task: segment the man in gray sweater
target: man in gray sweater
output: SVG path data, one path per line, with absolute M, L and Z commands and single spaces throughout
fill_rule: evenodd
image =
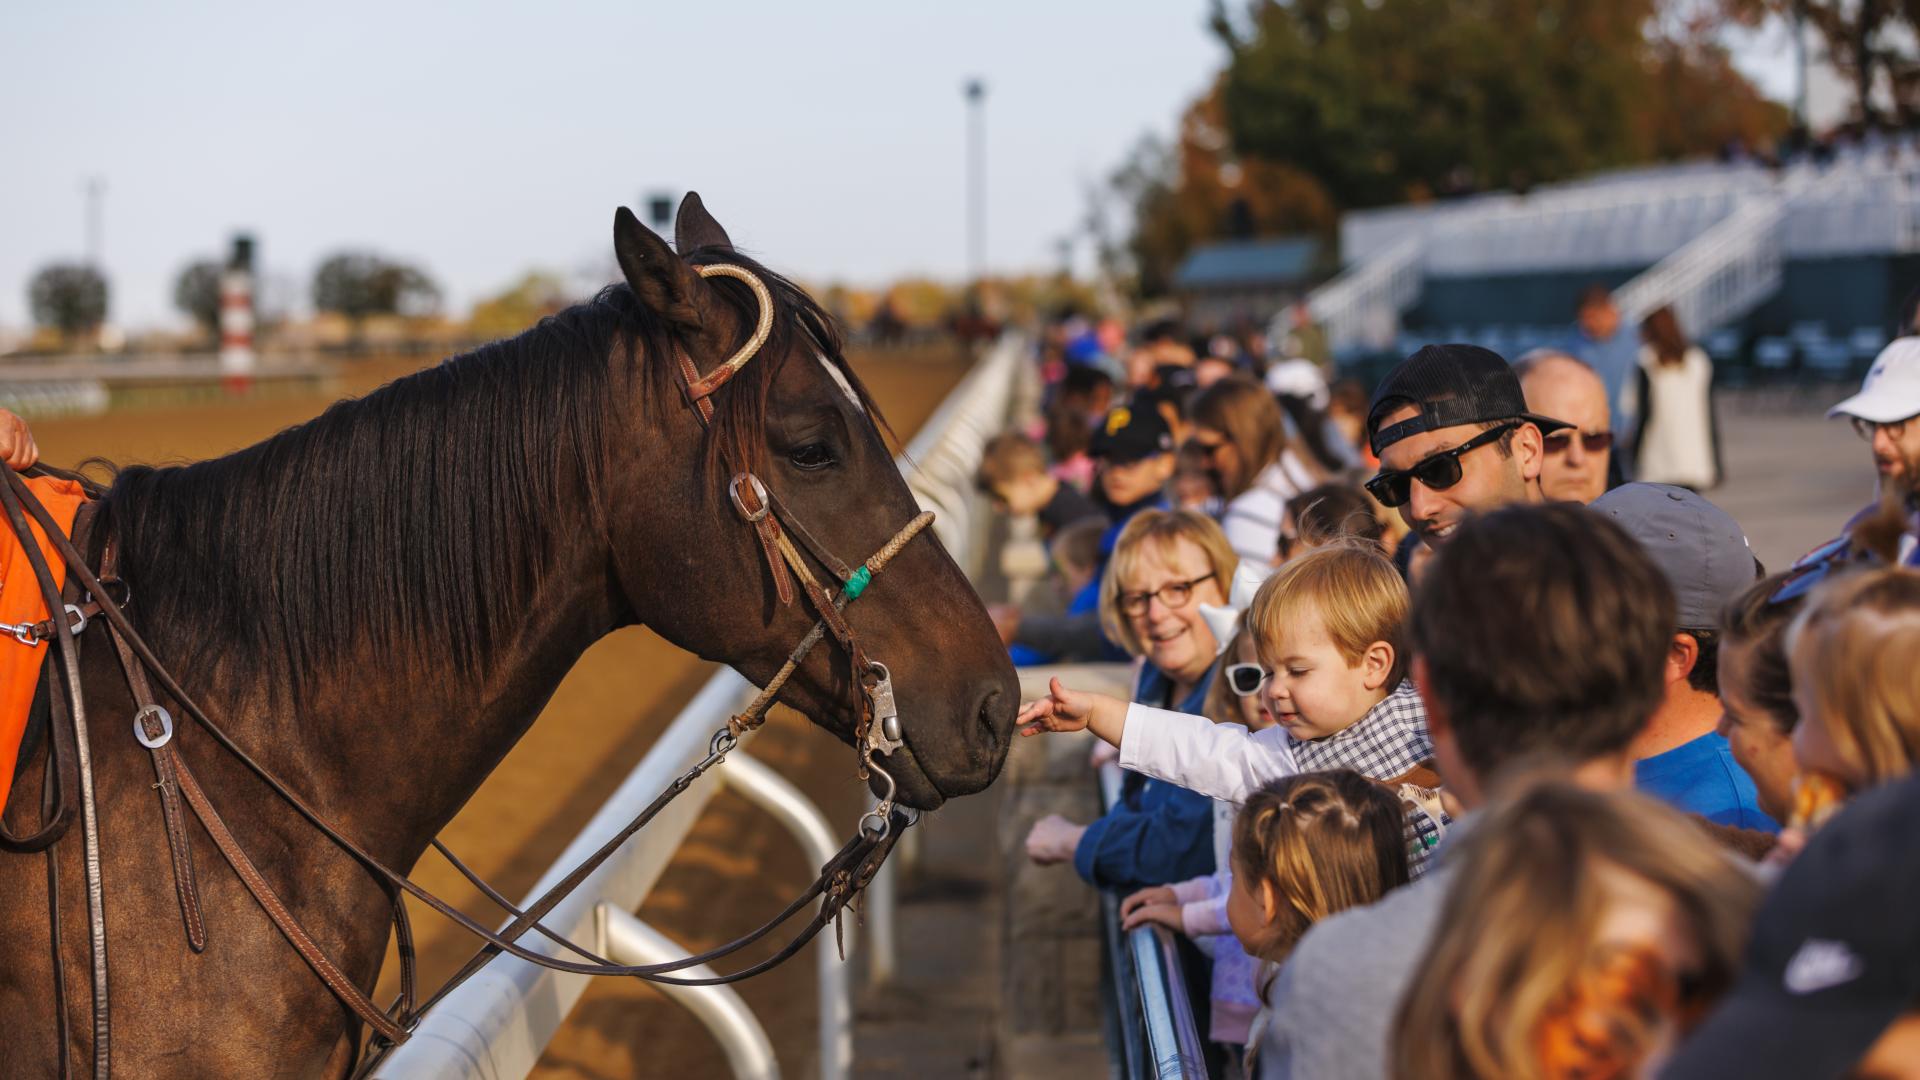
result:
M 1576 504 L 1514 505 L 1463 522 L 1426 571 L 1410 612 L 1411 675 L 1425 702 L 1435 757 L 1446 787 L 1469 813 L 1452 831 L 1472 828 L 1474 811 L 1513 779 L 1551 769 L 1578 785 L 1604 790 L 1629 789 L 1634 779 L 1628 748 L 1659 702 L 1676 601 L 1659 569 L 1632 538 L 1608 519 Z M 1373 1080 L 1387 1076 L 1387 1049 L 1401 999 L 1419 972 L 1452 879 L 1443 841 L 1436 870 L 1368 907 L 1351 909 L 1313 926 L 1286 962 L 1269 994 L 1270 1022 L 1259 1037 L 1258 1076 L 1322 1080 Z

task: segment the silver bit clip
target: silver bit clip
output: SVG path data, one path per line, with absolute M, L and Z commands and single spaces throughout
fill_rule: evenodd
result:
M 889 671 L 885 665 L 877 661 L 871 661 L 869 669 L 879 677 L 866 691 L 872 705 L 873 715 L 867 734 L 868 749 L 875 754 L 890 755 L 904 746 L 901 723 Z

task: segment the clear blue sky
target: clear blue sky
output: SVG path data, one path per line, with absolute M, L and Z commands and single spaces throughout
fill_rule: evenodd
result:
M 368 248 L 423 264 L 444 287 L 455 312 L 537 266 L 576 275 L 609 273 L 611 210 L 657 188 L 699 190 L 739 245 L 811 281 L 877 282 L 910 271 L 957 277 L 965 266 L 963 80 L 976 73 L 988 81 L 989 266 L 1001 270 L 1052 267 L 1056 241 L 1082 218 L 1086 183 L 1102 181 L 1144 130 L 1171 133 L 1177 116 L 1220 66 L 1224 54 L 1205 28 L 1205 0 L 890 0 L 495 3 L 101 3 L 7 5 L 0 27 L 0 329 L 26 324 L 26 281 L 40 265 L 84 253 L 82 177 L 105 177 L 104 252 L 116 323 L 136 328 L 175 322 L 170 283 L 188 260 L 222 253 L 236 228 L 257 235 L 263 268 L 304 298 L 313 267 L 340 248 Z
M 656 188 L 698 189 L 738 244 L 809 280 L 879 281 L 908 271 L 957 276 L 965 266 L 963 80 L 974 73 L 988 80 L 989 264 L 998 269 L 1053 266 L 1056 240 L 1081 218 L 1083 182 L 1104 178 L 1143 130 L 1166 131 L 1222 61 L 1200 0 L 885 2 L 466 3 L 142 4 L 8 4 L 0 23 L 0 328 L 26 323 L 26 281 L 40 265 L 84 253 L 82 177 L 105 176 L 104 252 L 116 323 L 137 327 L 172 322 L 171 279 L 190 258 L 222 252 L 235 228 L 255 231 L 265 268 L 306 287 L 317 261 L 340 247 L 366 247 L 420 262 L 444 285 L 455 311 L 539 265 L 571 273 L 609 266 L 612 209 Z

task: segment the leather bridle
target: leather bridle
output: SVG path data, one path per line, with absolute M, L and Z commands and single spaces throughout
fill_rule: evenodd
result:
M 678 985 L 721 985 L 757 975 L 790 958 L 833 921 L 860 895 L 915 814 L 895 806 L 895 778 L 874 760 L 904 746 L 889 669 L 865 653 L 843 611 L 934 515 L 921 512 L 870 558 L 854 568 L 833 557 L 750 470 L 732 476 L 728 497 L 758 541 L 782 607 L 794 603 L 794 577 L 818 619 L 757 696 L 712 737 L 707 754 L 674 780 L 647 807 L 565 877 L 522 911 L 493 889 L 436 838 L 431 843 L 459 872 L 512 918 L 500 932 L 481 924 L 374 857 L 239 746 L 188 694 L 155 655 L 123 610 L 131 599 L 116 573 L 116 544 L 107 537 L 98 574 L 18 475 L 1 467 L 0 507 L 24 546 L 52 618 L 21 631 L 23 640 L 56 642 L 64 677 L 49 678 L 54 706 L 39 831 L 19 839 L 0 831 L 0 847 L 46 852 L 61 1076 L 70 1075 L 55 845 L 74 819 L 74 797 L 62 780 L 62 758 L 71 758 L 79 781 L 78 808 L 84 836 L 92 983 L 94 1076 L 103 1080 L 111 1071 L 105 916 L 87 720 L 79 675 L 79 635 L 94 618 L 104 620 L 134 698 L 133 734 L 152 756 L 185 934 L 196 955 L 207 945 L 182 800 L 269 918 L 332 993 L 375 1033 L 356 1075 L 369 1072 L 386 1052 L 408 1038 L 425 1012 L 499 953 L 575 974 L 625 976 Z M 854 733 L 861 779 L 878 772 L 886 785 L 881 799 L 809 888 L 769 922 L 728 944 L 677 961 L 648 965 L 616 965 L 544 926 L 539 921 L 663 809 L 757 729 L 783 686 L 819 642 L 830 633 L 848 654 L 852 685 L 859 687 Z M 174 718 L 154 693 L 154 682 L 207 734 L 373 876 L 390 898 L 400 965 L 401 995 L 391 1008 L 380 1009 L 330 960 L 254 865 L 172 744 Z M 410 895 L 482 939 L 484 946 L 439 990 L 415 1007 L 415 949 L 402 895 Z M 724 363 L 703 376 L 683 350 L 675 350 L 689 403 L 705 429 L 712 424 L 712 395 L 755 356 L 770 335 L 774 306 L 765 284 L 742 266 L 696 266 L 701 277 L 726 276 L 746 283 L 760 305 L 751 338 Z M 729 957 L 789 921 L 817 897 L 823 901 L 812 919 L 772 957 L 729 974 L 695 979 L 673 973 Z M 66 605 L 26 520 L 36 521 L 65 564 L 82 602 Z M 545 955 L 518 943 L 531 930 L 581 959 Z M 801 549 L 839 579 L 835 591 L 821 584 Z M 73 526 L 76 537 L 97 518 L 98 502 L 88 502 Z M 63 731 L 57 717 L 63 704 L 70 722 Z

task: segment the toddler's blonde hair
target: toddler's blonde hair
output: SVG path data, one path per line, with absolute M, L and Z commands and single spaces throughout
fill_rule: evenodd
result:
M 1278 781 L 1250 796 L 1235 819 L 1231 860 L 1234 876 L 1257 898 L 1266 887 L 1276 901 L 1276 911 L 1257 940 L 1244 942 L 1250 955 L 1276 964 L 1284 961 L 1312 923 L 1350 907 L 1373 903 L 1391 889 L 1409 881 L 1402 805 L 1395 795 L 1350 769 L 1298 774 Z
M 1807 677 L 1815 706 L 1821 711 L 1839 753 L 1866 777 L 1868 786 L 1907 776 L 1920 769 L 1920 663 L 1920 573 L 1900 568 L 1881 568 L 1851 573 L 1823 586 L 1788 629 L 1786 645 L 1790 660 L 1806 646 L 1804 669 L 1795 668 L 1794 677 Z
M 1405 584 L 1389 560 L 1372 545 L 1350 542 L 1338 542 L 1309 551 L 1286 563 L 1261 585 L 1248 612 L 1248 626 L 1257 636 L 1264 662 L 1275 641 L 1304 618 L 1317 616 L 1337 649 L 1349 665 L 1357 664 L 1372 644 L 1383 641 L 1393 649 L 1393 664 L 1386 687 L 1391 690 L 1405 674 L 1406 657 L 1403 645 L 1410 598 Z

